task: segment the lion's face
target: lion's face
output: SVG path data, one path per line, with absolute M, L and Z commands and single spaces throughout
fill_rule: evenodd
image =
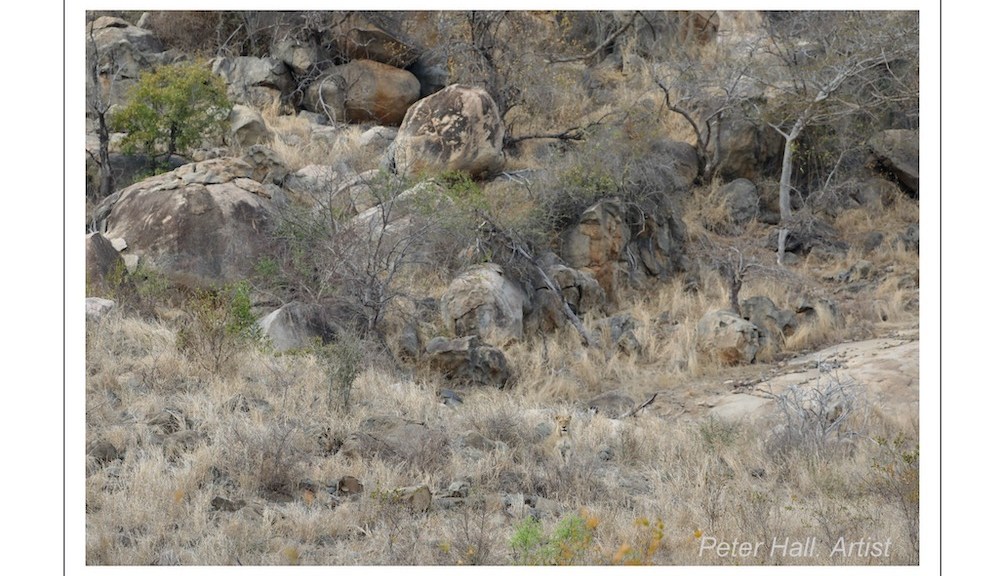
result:
M 571 418 L 571 416 L 565 415 L 555 416 L 556 424 L 556 433 L 561 436 L 569 434 L 569 429 Z

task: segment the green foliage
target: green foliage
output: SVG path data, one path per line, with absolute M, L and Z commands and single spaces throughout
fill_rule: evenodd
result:
M 875 441 L 879 450 L 872 463 L 869 484 L 873 491 L 898 507 L 905 520 L 911 544 L 915 552 L 919 552 L 919 446 L 906 436 L 900 433 L 891 440 L 883 437 L 876 437 Z
M 563 518 L 555 527 L 548 537 L 544 535 L 541 524 L 537 519 L 528 516 L 516 529 L 510 543 L 521 565 L 558 565 L 563 566 L 584 564 L 593 560 L 594 554 L 591 546 L 599 520 L 584 510 L 580 513 Z
M 238 352 L 262 341 L 262 334 L 252 310 L 252 302 L 249 284 L 244 281 L 217 288 L 196 289 L 186 304 L 191 318 L 178 330 L 177 343 L 178 349 L 206 369 L 214 373 L 219 373 L 228 366 Z
M 140 260 L 139 266 L 130 274 L 123 261 L 119 261 L 106 279 L 104 286 L 96 285 L 87 287 L 87 296 L 99 296 L 115 301 L 125 312 L 133 312 L 144 317 L 154 317 L 156 306 L 168 298 L 170 293 L 170 284 L 166 277 L 155 269 L 142 265 L 144 261 Z
M 126 133 L 121 146 L 126 153 L 142 152 L 154 158 L 158 152 L 166 154 L 167 158 L 176 153 L 184 154 L 202 143 L 222 136 L 232 106 L 226 95 L 226 86 L 221 78 L 213 74 L 201 63 L 194 62 L 164 66 L 153 72 L 143 73 L 138 82 L 130 91 L 125 106 L 114 112 L 111 118 L 112 129 Z
M 438 175 L 435 179 L 438 182 L 444 187 L 446 195 L 457 204 L 461 206 L 468 206 L 478 208 L 485 208 L 486 204 L 482 189 L 479 185 L 467 172 L 461 171 L 449 171 Z
M 316 351 L 326 372 L 328 380 L 328 409 L 332 410 L 335 397 L 339 393 L 341 404 L 341 408 L 345 413 L 349 411 L 351 390 L 355 379 L 362 366 L 364 351 L 362 340 L 348 331 L 342 331 L 335 341 L 325 344 L 317 344 Z
M 739 431 L 738 424 L 726 422 L 714 417 L 706 420 L 699 424 L 698 430 L 700 438 L 708 450 L 715 452 L 723 447 L 732 445 L 737 439 L 739 435 Z

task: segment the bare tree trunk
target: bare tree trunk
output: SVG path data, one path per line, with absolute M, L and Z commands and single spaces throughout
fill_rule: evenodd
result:
M 783 152 L 781 176 L 779 182 L 779 204 L 781 228 L 779 232 L 779 238 L 777 260 L 779 265 L 783 265 L 784 259 L 785 242 L 789 233 L 788 224 L 792 216 L 791 207 L 791 177 L 793 168 L 792 163 L 796 141 L 805 125 L 807 116 L 803 115 L 798 118 L 790 131 L 786 133 L 772 125 L 785 139 Z
M 105 112 L 98 112 L 99 162 L 100 166 L 99 195 L 102 199 L 108 196 L 112 193 L 113 183 L 109 153 L 110 135 Z

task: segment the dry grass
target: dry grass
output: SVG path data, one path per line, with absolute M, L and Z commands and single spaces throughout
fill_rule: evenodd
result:
M 731 368 L 701 358 L 695 351 L 696 325 L 706 312 L 728 307 L 728 282 L 719 264 L 736 247 L 752 263 L 739 297 L 767 296 L 781 309 L 795 310 L 803 298 L 815 306 L 781 342 L 782 358 L 919 320 L 918 256 L 895 238 L 919 218 L 917 203 L 900 195 L 882 207 L 844 212 L 833 224 L 852 247 L 844 257 L 809 257 L 785 270 L 775 270 L 763 223 L 751 222 L 736 235 L 714 183 L 690 194 L 683 214 L 693 267 L 685 276 L 669 279 L 642 293 L 623 291 L 616 314 L 630 317 L 639 350 L 618 349 L 604 320 L 588 316 L 582 321 L 605 342 L 601 348 L 584 348 L 572 327 L 503 346 L 516 378 L 509 389 L 462 389 L 463 403 L 455 408 L 439 402 L 438 389 L 452 385 L 421 367 L 368 362 L 353 381 L 347 407 L 331 396 L 330 377 L 314 353 L 278 355 L 259 349 L 242 350 L 226 373 L 210 374 L 177 350 L 177 328 L 169 322 L 114 314 L 87 331 L 87 445 L 109 444 L 119 458 L 91 454 L 86 479 L 86 561 L 93 565 L 183 564 L 225 565 L 516 564 L 512 540 L 527 517 L 538 517 L 546 535 L 576 515 L 594 523 L 592 537 L 578 552 L 579 561 L 597 564 L 626 563 L 630 558 L 656 564 L 916 564 L 912 443 L 917 436 L 915 407 L 866 406 L 869 418 L 850 421 L 854 441 L 822 451 L 774 451 L 767 440 L 778 421 L 730 422 L 707 418 L 703 403 L 734 391 L 723 382 L 753 378 L 779 366 L 778 362 Z M 304 118 L 271 112 L 264 117 L 276 136 L 271 146 L 292 171 L 311 164 L 344 164 L 358 173 L 378 166 L 378 151 L 358 146 L 361 126 L 316 127 Z M 520 134 L 566 128 L 602 116 L 607 106 L 577 95 L 585 70 L 576 64 L 561 66 L 550 82 L 550 114 L 515 118 Z M 627 79 L 615 70 L 602 70 L 599 79 L 620 102 L 635 103 L 624 141 L 637 145 L 652 132 L 683 138 L 690 128 L 676 115 L 661 114 L 657 124 L 643 123 L 656 115 L 659 96 L 640 72 Z M 372 419 L 399 419 L 425 426 L 429 435 L 401 450 L 351 457 L 338 449 Z M 536 190 L 513 180 L 486 185 L 487 208 L 514 228 L 531 226 Z M 705 540 L 758 542 L 817 537 L 818 557 L 761 554 L 741 559 L 702 551 Z M 437 497 L 430 511 L 413 511 L 393 498 L 393 489 L 425 483 L 438 497 L 455 482 L 468 485 L 468 495 L 452 508 Z M 587 412 L 587 400 L 614 390 L 639 402 L 657 393 L 655 404 L 631 418 L 617 420 Z M 555 462 L 542 446 L 557 412 L 572 413 L 573 452 L 569 463 Z M 875 536 L 892 541 L 891 557 L 829 556 L 838 538 L 861 540 Z M 415 293 L 438 298 L 450 278 L 443 267 L 411 280 Z M 876 271 L 854 292 L 836 277 L 863 259 Z M 345 475 L 361 479 L 365 491 L 356 497 L 329 493 Z M 885 233 L 884 246 L 867 253 L 860 248 L 869 232 Z
M 870 421 L 851 451 L 775 453 L 757 426 L 681 416 L 670 410 L 653 410 L 623 421 L 586 413 L 585 400 L 614 389 L 639 400 L 659 391 L 663 407 L 688 395 L 701 377 L 727 374 L 722 367 L 701 365 L 692 351 L 693 326 L 704 311 L 726 301 L 718 275 L 704 271 L 700 290 L 691 291 L 678 279 L 620 309 L 633 317 L 642 353 L 629 354 L 582 348 L 571 330 L 506 346 L 518 380 L 514 390 L 470 389 L 457 409 L 439 403 L 435 390 L 446 384 L 427 374 L 407 375 L 372 366 L 357 375 L 348 412 L 328 403 L 327 375 L 313 355 L 275 356 L 262 351 L 246 352 L 229 375 L 208 377 L 176 351 L 170 325 L 127 317 L 110 317 L 88 337 L 88 441 L 105 439 L 125 454 L 121 460 L 94 464 L 87 478 L 87 561 L 92 564 L 511 564 L 519 561 L 509 543 L 528 514 L 538 515 L 545 531 L 585 509 L 597 525 L 580 558 L 589 563 L 620 563 L 641 548 L 651 552 L 642 560 L 660 564 L 908 564 L 917 561 L 906 523 L 912 514 L 902 489 L 871 464 L 893 457 L 869 438 L 916 435 L 899 415 Z M 370 417 L 400 417 L 441 431 L 440 443 L 402 456 L 349 457 L 326 449 L 320 433 L 342 442 Z M 806 559 L 780 555 L 735 559 L 702 552 L 697 534 L 722 541 L 818 538 L 822 556 Z M 414 513 L 386 496 L 394 488 L 424 483 L 436 492 L 459 480 L 469 483 L 469 495 L 460 506 Z M 541 447 L 557 411 L 572 412 L 573 457 L 566 466 L 553 461 Z M 839 537 L 861 541 L 873 533 L 897 543 L 889 559 L 828 557 Z M 784 342 L 789 349 L 816 347 L 835 327 L 819 308 L 817 321 Z M 151 419 L 168 409 L 182 415 L 176 434 L 189 430 L 198 436 L 190 445 L 173 443 Z M 366 493 L 335 504 L 325 489 L 347 474 L 362 479 Z M 747 292 L 769 296 L 781 307 L 794 297 L 783 284 L 763 279 L 746 284 Z M 219 499 L 245 504 L 237 512 L 218 507 Z M 490 441 L 486 447 L 467 445 L 472 432 Z M 607 332 L 595 319 L 587 319 L 589 329 Z M 657 538 L 656 521 L 663 521 L 662 538 Z

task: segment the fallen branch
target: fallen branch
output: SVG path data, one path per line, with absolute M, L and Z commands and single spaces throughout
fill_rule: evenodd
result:
M 634 415 L 643 409 L 652 404 L 657 397 L 658 393 L 653 393 L 647 400 L 637 407 L 631 410 L 627 413 L 623 415 L 620 419 L 624 419 Z

